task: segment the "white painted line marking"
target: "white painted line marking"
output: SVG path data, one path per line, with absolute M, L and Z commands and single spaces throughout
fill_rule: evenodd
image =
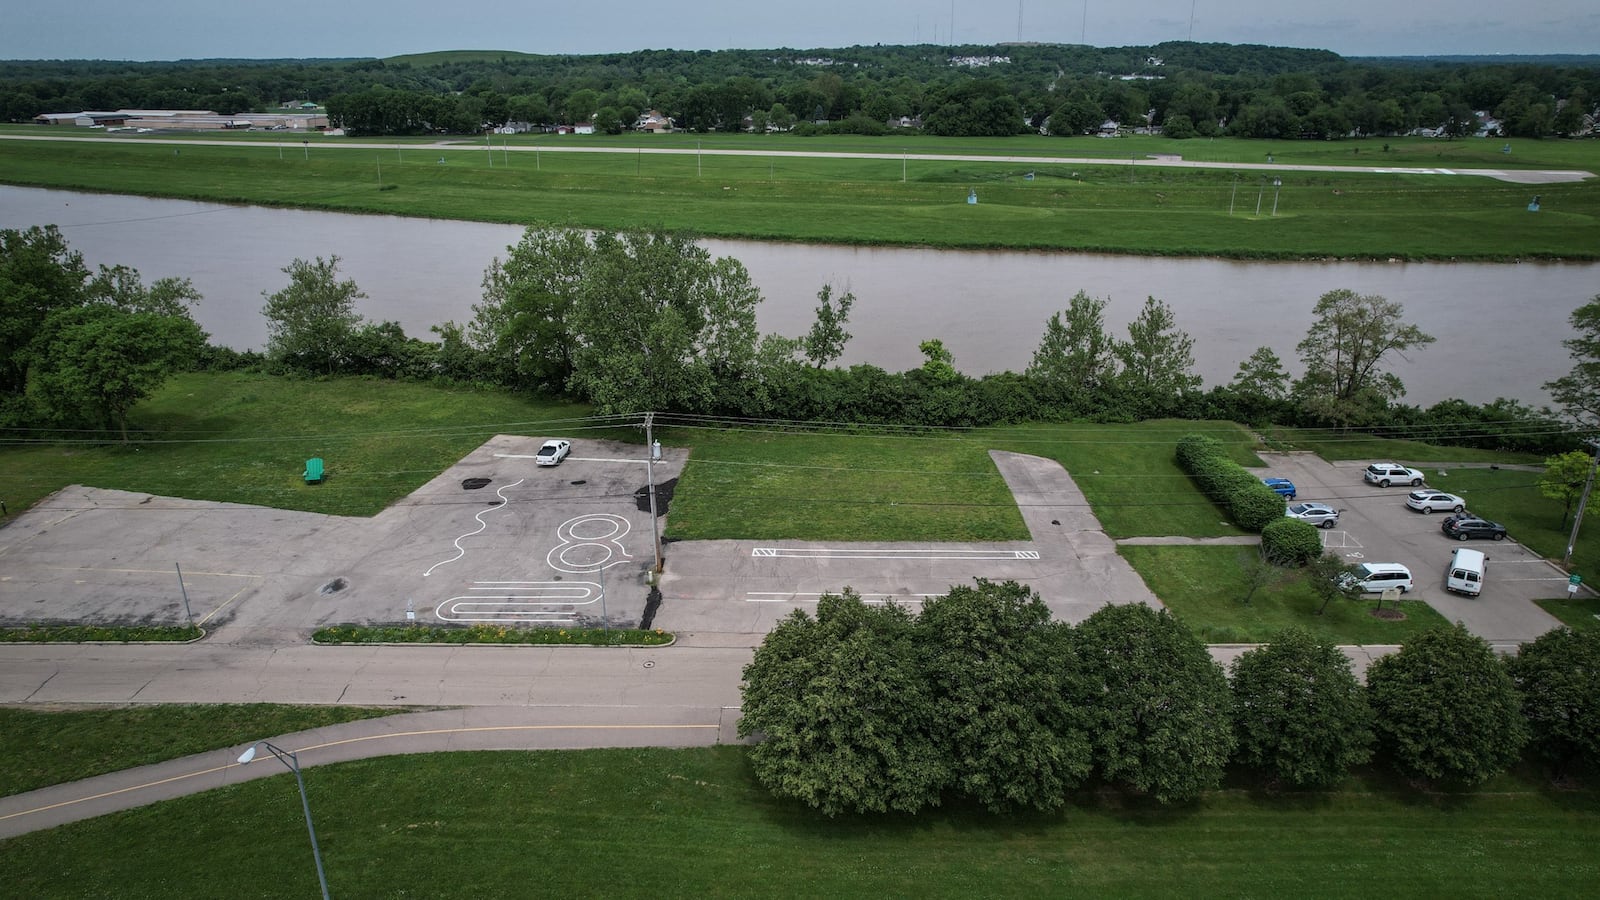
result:
M 1037 560 L 1041 557 L 1038 551 L 1001 549 L 965 550 L 954 548 L 908 549 L 867 548 L 782 548 L 758 547 L 752 549 L 752 558 L 847 559 L 918 559 L 941 560 Z
M 487 524 L 482 517 L 486 514 L 503 508 L 509 503 L 509 499 L 505 496 L 504 492 L 521 484 L 526 479 L 518 479 L 517 481 L 497 489 L 496 493 L 501 502 L 488 509 L 482 510 L 473 517 L 480 523 L 478 528 L 455 539 L 454 544 L 458 553 L 452 558 L 438 562 L 431 566 L 423 573 L 423 577 L 428 577 L 433 571 L 439 567 L 459 560 L 465 556 L 465 551 L 461 544 L 462 540 L 482 532 L 487 528 Z
M 562 541 L 547 553 L 547 564 L 556 571 L 572 574 L 588 574 L 620 564 L 633 557 L 624 548 L 620 540 L 631 531 L 631 524 L 624 518 L 610 514 L 588 514 L 570 519 L 558 526 L 556 534 Z
M 576 621 L 576 615 L 569 607 L 593 605 L 601 599 L 601 585 L 591 582 L 475 582 L 470 590 L 496 593 L 452 597 L 436 606 L 433 614 L 442 621 L 459 622 L 545 623 L 560 621 Z
M 815 603 L 823 594 L 819 592 L 771 592 L 749 591 L 745 602 L 766 603 L 790 602 L 803 603 Z M 869 603 L 882 603 L 891 601 L 913 603 L 923 603 L 929 598 L 944 596 L 940 594 L 915 594 L 911 595 L 889 594 L 861 594 L 862 601 Z

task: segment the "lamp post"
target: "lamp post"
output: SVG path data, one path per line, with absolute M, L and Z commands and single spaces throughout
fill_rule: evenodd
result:
M 239 765 L 248 765 L 256 756 L 258 748 L 264 747 L 288 767 L 295 775 L 301 798 L 323 900 L 329 900 L 329 892 L 301 772 L 295 753 L 283 750 L 264 740 L 256 743 L 239 756 L 238 761 Z
M 1277 178 L 1275 177 L 1273 182 L 1275 187 L 1273 207 L 1271 215 L 1275 217 L 1278 204 L 1279 191 L 1282 183 L 1281 178 Z

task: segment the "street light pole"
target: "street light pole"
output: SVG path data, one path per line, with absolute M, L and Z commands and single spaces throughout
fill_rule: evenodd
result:
M 1278 204 L 1279 191 L 1280 191 L 1282 182 L 1280 178 L 1274 178 L 1274 185 L 1275 189 L 1273 206 L 1271 215 L 1275 217 Z
M 1600 468 L 1600 440 L 1591 439 L 1587 442 L 1596 451 L 1579 503 L 1562 564 L 1563 569 L 1569 568 L 1571 558 L 1573 554 L 1581 523 L 1585 512 L 1591 489 L 1595 480 L 1597 468 Z
M 255 743 L 238 758 L 239 765 L 247 765 L 255 758 L 258 747 L 264 747 L 282 762 L 294 773 L 302 801 L 303 809 L 313 851 L 316 870 L 324 900 L 329 900 L 330 896 L 324 872 L 318 844 L 309 808 L 308 800 L 296 754 L 277 747 L 265 740 Z

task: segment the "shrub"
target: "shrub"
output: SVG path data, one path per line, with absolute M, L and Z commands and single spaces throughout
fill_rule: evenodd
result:
M 1262 552 L 1265 557 L 1276 565 L 1287 566 L 1303 566 L 1309 563 L 1323 552 L 1323 546 L 1318 529 L 1308 523 L 1283 516 L 1281 510 L 1277 520 L 1268 524 L 1261 530 Z
M 1224 446 L 1215 439 L 1199 435 L 1187 435 L 1179 440 L 1175 456 L 1177 464 L 1192 477 L 1202 492 L 1225 509 L 1240 527 L 1258 532 L 1283 515 L 1283 501 L 1274 491 L 1227 456 Z
M 1261 481 L 1252 477 L 1249 484 L 1242 484 L 1234 488 L 1229 494 L 1229 504 L 1234 519 L 1239 526 L 1250 531 L 1261 532 L 1274 523 L 1284 519 L 1285 504 L 1282 497 Z
M 1507 662 L 1509 673 L 1520 694 L 1524 713 L 1531 727 L 1534 745 L 1541 754 L 1558 766 L 1567 767 L 1585 763 L 1592 765 L 1600 763 L 1600 631 L 1578 631 L 1562 628 L 1546 633 L 1530 643 L 1522 644 L 1516 657 Z
M 1371 759 L 1372 713 L 1347 658 L 1332 641 L 1319 641 L 1304 629 L 1292 628 L 1279 633 L 1268 645 L 1247 652 L 1233 663 L 1232 687 L 1239 760 L 1297 787 L 1328 787 L 1340 781 L 1351 767 Z
M 1521 713 L 1518 693 L 1506 668 L 1486 642 L 1459 625 L 1427 632 L 1406 642 L 1398 653 L 1376 660 L 1368 670 L 1368 699 L 1374 713 L 1381 755 L 1405 775 L 1472 786 L 1494 777 L 1516 761 L 1530 734 Z

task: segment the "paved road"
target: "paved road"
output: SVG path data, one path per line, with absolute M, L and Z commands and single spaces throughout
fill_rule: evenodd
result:
M 1577 182 L 1596 176 L 1584 170 L 1537 170 L 1470 168 L 1382 167 L 1193 161 L 1166 155 L 1124 160 L 1115 158 L 913 153 L 920 160 L 999 163 L 1031 165 L 1126 165 L 1143 168 L 1196 168 L 1235 171 L 1360 173 L 1455 176 L 1480 176 L 1513 183 L 1530 184 Z M 494 147 L 494 152 L 550 152 L 817 158 L 900 160 L 908 155 L 901 153 L 664 148 L 593 147 L 551 144 Z M 0 135 L 0 140 L 142 143 L 171 144 L 179 146 L 255 146 L 303 151 L 306 141 L 299 138 L 289 141 L 252 141 L 132 137 L 128 138 L 9 135 Z M 403 149 L 424 152 L 484 152 L 484 145 L 464 139 L 423 144 L 403 144 Z M 340 140 L 336 143 L 317 135 L 318 149 L 396 150 L 396 144 Z

